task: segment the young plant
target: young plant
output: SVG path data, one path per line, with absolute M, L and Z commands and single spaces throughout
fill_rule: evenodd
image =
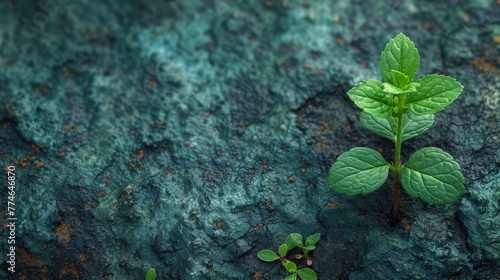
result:
M 285 238 L 285 243 L 280 245 L 278 248 L 278 254 L 271 250 L 267 249 L 259 251 L 257 255 L 260 260 L 267 262 L 272 262 L 277 260 L 281 261 L 282 264 L 290 274 L 284 280 L 294 280 L 298 278 L 305 280 L 317 280 L 317 275 L 313 270 L 309 268 L 298 269 L 296 264 L 288 259 L 292 257 L 296 259 L 305 258 L 308 266 L 312 266 L 312 258 L 308 255 L 310 251 L 316 249 L 315 244 L 319 241 L 320 237 L 319 232 L 308 237 L 304 243 L 301 235 L 297 233 L 292 233 Z M 287 256 L 290 251 L 297 247 L 302 249 L 303 254 L 294 254 L 289 257 Z
M 420 198 L 426 202 L 435 204 L 452 203 L 465 193 L 464 179 L 460 171 L 460 167 L 449 154 L 438 148 L 432 147 L 423 148 L 413 153 L 405 164 L 401 163 L 401 150 L 402 142 L 423 133 L 433 125 L 435 113 L 440 111 L 453 102 L 462 92 L 463 86 L 453 78 L 447 76 L 432 74 L 413 82 L 420 63 L 418 52 L 413 43 L 408 37 L 401 33 L 388 42 L 380 57 L 379 66 L 384 83 L 374 80 L 366 80 L 354 86 L 348 93 L 350 99 L 363 110 L 360 116 L 360 122 L 367 129 L 395 143 L 394 163 L 390 164 L 375 150 L 363 147 L 354 148 L 341 155 L 329 170 L 328 184 L 335 192 L 348 195 L 366 194 L 375 191 L 387 180 L 389 170 L 394 174 L 393 195 L 393 205 L 388 218 L 391 226 L 397 225 L 400 221 L 399 191 L 400 183 L 410 196 Z

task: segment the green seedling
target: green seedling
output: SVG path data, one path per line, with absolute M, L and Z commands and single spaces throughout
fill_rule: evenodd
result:
M 156 278 L 156 274 L 155 269 L 151 268 L 150 269 L 147 273 L 146 278 L 146 280 L 155 280 Z
M 405 164 L 401 163 L 401 150 L 402 142 L 421 134 L 433 125 L 435 113 L 442 110 L 456 99 L 463 90 L 463 86 L 456 80 L 447 76 L 432 74 L 413 82 L 420 64 L 420 59 L 417 49 L 409 38 L 401 33 L 388 42 L 380 57 L 379 66 L 384 83 L 376 80 L 366 80 L 354 86 L 348 93 L 349 98 L 361 109 L 360 122 L 368 130 L 392 141 L 395 145 L 394 163 L 390 164 L 375 150 L 363 147 L 354 148 L 341 155 L 329 170 L 328 184 L 335 192 L 348 195 L 366 194 L 374 191 L 384 184 L 390 171 L 394 174 L 393 195 L 393 204 L 388 218 L 391 226 L 397 225 L 400 221 L 400 200 L 399 193 L 400 183 L 410 196 L 418 197 L 426 202 L 435 204 L 452 203 L 465 193 L 464 179 L 459 166 L 452 156 L 438 148 L 432 147 L 423 148 L 413 153 Z
M 296 264 L 288 259 L 298 259 L 305 258 L 308 266 L 312 266 L 312 259 L 309 255 L 309 252 L 315 249 L 315 244 L 319 241 L 320 237 L 319 232 L 308 237 L 305 242 L 300 234 L 296 233 L 292 233 L 285 238 L 285 243 L 280 245 L 278 248 L 278 254 L 271 250 L 267 249 L 259 251 L 257 255 L 259 259 L 266 262 L 281 261 L 281 263 L 290 274 L 284 280 L 294 280 L 298 278 L 305 280 L 316 280 L 317 276 L 313 269 L 307 268 L 298 269 Z M 295 248 L 300 248 L 304 254 L 297 254 L 289 255 L 289 252 Z

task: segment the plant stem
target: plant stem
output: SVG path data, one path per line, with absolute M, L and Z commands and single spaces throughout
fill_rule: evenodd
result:
M 390 212 L 389 217 L 389 225 L 392 227 L 396 226 L 401 221 L 400 214 L 400 208 L 399 181 L 399 175 L 395 175 L 394 177 L 393 194 L 393 205 Z
M 393 164 L 394 168 L 393 172 L 394 174 L 393 197 L 393 205 L 390 212 L 389 217 L 389 222 L 390 226 L 394 226 L 398 224 L 401 220 L 400 215 L 400 197 L 399 193 L 400 183 L 401 159 L 400 155 L 401 153 L 402 140 L 403 120 L 403 96 L 399 96 L 398 101 L 398 125 L 396 141 L 395 152 L 395 159 Z

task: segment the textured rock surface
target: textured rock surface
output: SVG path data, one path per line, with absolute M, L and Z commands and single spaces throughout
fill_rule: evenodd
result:
M 500 167 L 500 3 L 496 1 L 285 1 L 63 1 L 35 31 L 23 33 L 26 22 L 43 9 L 34 1 L 0 2 L 0 160 L 2 168 L 12 164 L 17 168 L 17 273 L 11 278 L 19 279 L 141 279 L 152 266 L 161 279 L 277 279 L 286 275 L 282 267 L 258 261 L 255 253 L 266 248 L 276 249 L 289 232 L 322 233 L 312 266 L 322 279 L 493 279 L 500 276 Z M 358 122 L 359 111 L 345 95 L 352 85 L 366 78 L 379 78 L 378 58 L 386 42 L 402 31 L 414 41 L 422 59 L 417 78 L 429 73 L 450 74 L 465 86 L 464 92 L 451 106 L 436 115 L 435 124 L 428 132 L 403 144 L 403 160 L 419 148 L 435 145 L 453 155 L 462 167 L 468 193 L 457 203 L 445 206 L 431 206 L 402 194 L 403 221 L 395 228 L 388 227 L 385 216 L 390 206 L 390 179 L 382 189 L 366 196 L 348 197 L 334 194 L 327 186 L 327 171 L 339 154 L 359 145 L 379 149 L 388 161 L 393 151 L 392 143 L 368 132 Z M 7 276 L 6 254 L 1 254 L 2 277 Z M 4 206 L 8 194 L 4 188 L 0 200 Z M 1 246 L 7 248 L 7 239 L 2 237 Z

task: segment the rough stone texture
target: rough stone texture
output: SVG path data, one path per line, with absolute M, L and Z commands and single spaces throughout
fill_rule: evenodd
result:
M 34 0 L 0 2 L 0 166 L 14 165 L 17 170 L 17 272 L 11 279 L 140 279 L 154 266 L 160 279 L 278 279 L 286 275 L 283 267 L 258 261 L 255 253 L 266 248 L 276 249 L 289 233 L 322 233 L 312 264 L 321 279 L 492 279 L 500 276 L 500 73 L 500 3 L 496 1 L 286 1 L 209 1 L 65 1 L 29 40 L 22 39 L 25 18 L 31 19 L 41 9 Z M 371 195 L 351 197 L 334 194 L 327 186 L 327 171 L 338 155 L 353 147 L 365 146 L 380 150 L 388 161 L 394 149 L 390 142 L 368 132 L 358 122 L 359 111 L 345 94 L 356 82 L 371 78 L 379 79 L 378 56 L 388 40 L 402 31 L 414 41 L 422 58 L 417 78 L 429 73 L 452 75 L 466 87 L 462 94 L 451 106 L 436 115 L 435 125 L 426 133 L 403 144 L 403 161 L 419 148 L 435 145 L 451 154 L 461 164 L 468 193 L 457 203 L 444 206 L 430 205 L 402 194 L 403 221 L 392 229 L 384 218 L 390 206 L 391 180 Z M 3 277 L 7 277 L 6 254 L 1 255 Z M 0 200 L 4 208 L 8 195 L 5 187 Z M 7 239 L 2 237 L 1 246 L 7 249 Z

